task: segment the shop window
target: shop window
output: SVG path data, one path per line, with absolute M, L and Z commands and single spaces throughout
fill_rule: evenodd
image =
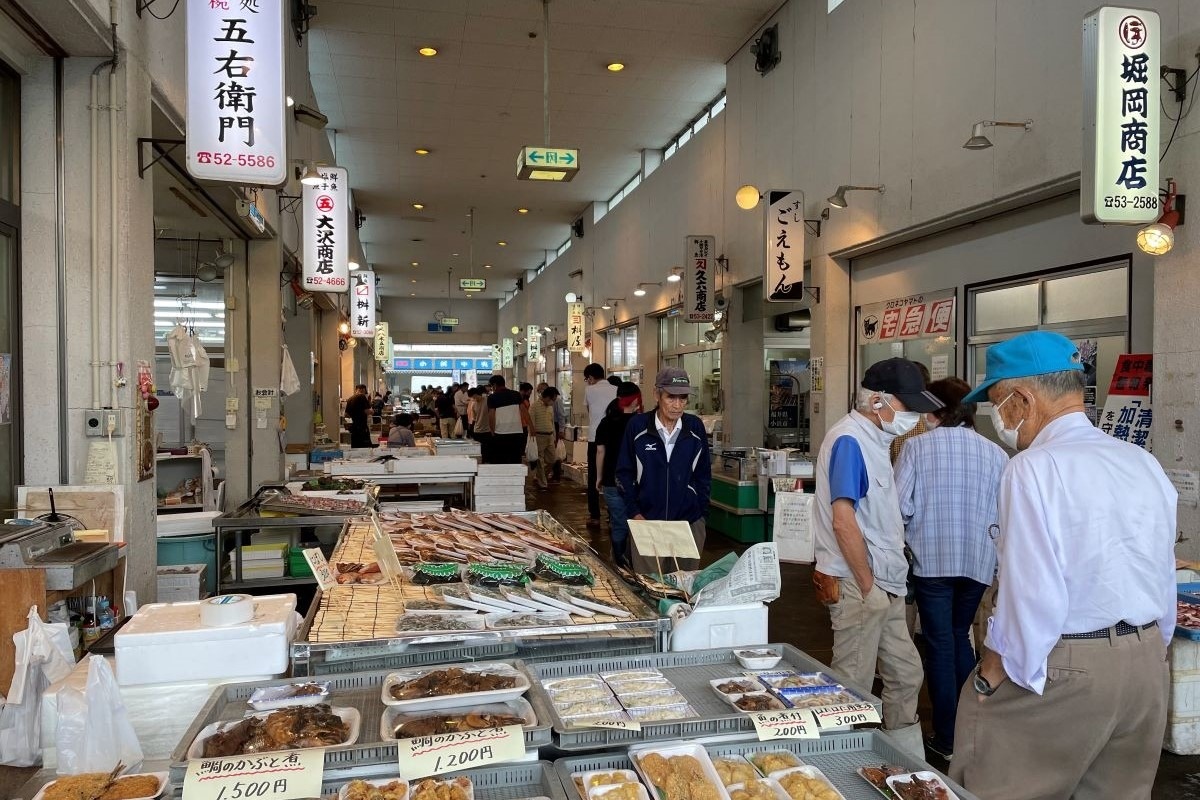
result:
M 934 380 L 957 374 L 957 292 L 954 288 L 895 298 L 862 306 L 858 310 L 856 337 L 858 348 L 857 374 L 860 381 L 871 364 L 894 357 L 902 357 L 924 365 Z
M 1036 325 L 1038 320 L 1038 288 L 1036 284 L 1025 284 L 976 293 L 974 297 L 974 326 L 976 331 L 983 332 L 1028 328 Z
M 1049 324 L 1071 323 L 1083 320 L 1124 317 L 1128 304 L 1128 289 L 1126 269 L 1112 269 L 1096 273 L 1089 273 L 1044 281 L 1044 323 Z
M 19 212 L 20 114 L 20 82 L 17 74 L 0 64 L 0 508 L 11 509 L 15 507 L 13 487 L 22 482 L 22 429 L 21 346 L 21 286 L 19 264 L 20 218 Z
M 607 372 L 624 380 L 632 380 L 632 375 L 640 371 L 633 369 L 639 365 L 638 344 L 638 323 L 634 322 L 618 328 L 612 328 L 605 332 L 607 344 Z
M 0 62 L 0 200 L 16 205 L 20 203 L 19 195 L 20 133 L 20 83 L 18 75 Z

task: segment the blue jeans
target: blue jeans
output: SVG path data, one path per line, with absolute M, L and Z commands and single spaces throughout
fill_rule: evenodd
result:
M 602 491 L 609 514 L 611 533 L 611 543 L 614 562 L 623 565 L 628 565 L 630 561 L 629 550 L 629 527 L 625 502 L 618 488 L 605 486 Z
M 977 659 L 967 636 L 987 585 L 962 577 L 945 577 L 931 578 L 912 576 L 915 598 L 927 651 L 926 672 L 931 703 L 935 745 L 952 750 L 959 693 L 975 666 Z

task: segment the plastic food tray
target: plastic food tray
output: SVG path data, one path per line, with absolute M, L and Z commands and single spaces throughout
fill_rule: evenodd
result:
M 755 729 L 748 715 L 734 709 L 713 690 L 711 683 L 713 679 L 741 676 L 745 671 L 736 658 L 732 649 L 716 649 L 545 663 L 518 662 L 536 678 L 529 695 L 540 699 L 549 716 L 539 717 L 540 722 L 552 721 L 557 746 L 564 751 L 584 751 L 629 744 L 722 736 L 753 737 Z M 641 731 L 597 728 L 568 728 L 551 704 L 541 681 L 589 674 L 623 672 L 631 670 L 659 670 L 687 700 L 699 716 L 692 719 L 643 723 Z M 841 680 L 838 675 L 796 648 L 785 644 L 772 644 L 771 648 L 784 654 L 778 669 L 808 673 L 823 672 Z M 850 689 L 881 711 L 882 701 L 866 692 L 848 684 Z
M 352 746 L 358 741 L 361 731 L 362 716 L 358 708 L 335 706 L 330 709 L 348 728 L 347 737 L 341 744 L 328 746 L 327 750 L 340 749 Z M 242 720 L 235 721 L 222 721 L 214 722 L 200 730 L 188 748 L 185 756 L 189 759 L 198 759 L 203 757 L 205 743 L 210 738 L 224 729 Z M 245 718 L 255 717 L 264 720 L 276 711 L 260 711 L 247 714 Z M 272 752 L 289 752 L 295 750 L 314 748 L 290 748 L 283 751 L 269 751 Z
M 329 701 L 332 706 L 356 708 L 361 715 L 360 736 L 355 744 L 337 749 L 326 750 L 324 762 L 326 776 L 340 769 L 382 766 L 385 770 L 397 764 L 397 745 L 394 740 L 384 741 L 379 735 L 381 719 L 386 708 L 380 701 L 382 685 L 390 672 L 385 670 L 330 676 L 325 677 L 331 684 L 331 695 Z M 172 784 L 181 785 L 186 771 L 188 748 L 203 729 L 216 722 L 241 720 L 247 712 L 246 702 L 253 691 L 261 687 L 293 684 L 294 679 L 228 684 L 217 688 L 186 731 L 171 757 L 170 774 Z M 537 725 L 525 728 L 525 745 L 527 750 L 549 745 L 552 738 L 549 722 L 552 712 L 544 694 L 534 694 L 532 690 L 525 696 L 538 720 Z M 515 667 L 529 678 L 529 673 L 516 663 Z M 379 778 L 395 772 L 381 772 Z
M 485 662 L 479 663 L 452 664 L 403 670 L 389 674 L 381 686 L 381 702 L 385 705 L 409 711 L 460 707 L 472 704 L 498 703 L 519 698 L 530 689 L 530 682 L 525 673 L 504 662 Z M 447 694 L 408 700 L 396 700 L 390 694 L 392 686 L 421 678 L 431 673 L 448 670 L 453 668 L 461 669 L 466 672 L 492 674 L 515 678 L 517 684 L 511 688 L 458 694 Z
M 569 800 L 561 782 L 551 763 L 547 761 L 532 761 L 489 767 L 478 768 L 451 774 L 465 776 L 473 782 L 474 800 L 524 800 L 531 798 L 543 797 L 552 800 Z M 396 768 L 394 764 L 367 772 L 357 770 L 352 773 L 326 770 L 322 784 L 323 797 L 335 796 L 340 788 L 351 780 L 376 780 L 397 779 Z M 571 800 L 578 800 L 572 788 Z M 439 780 L 448 776 L 438 775 Z
M 705 747 L 711 757 L 735 757 L 755 752 L 786 750 L 794 753 L 806 764 L 817 767 L 847 800 L 879 800 L 879 792 L 855 772 L 859 767 L 889 763 L 905 767 L 911 770 L 935 772 L 961 800 L 980 800 L 927 764 L 899 749 L 887 735 L 876 729 L 864 729 L 844 733 L 826 734 L 817 739 L 788 742 L 753 742 L 713 745 Z M 571 774 L 599 770 L 632 769 L 633 765 L 627 752 L 611 751 L 567 758 L 554 762 L 554 767 L 565 791 L 573 800 L 577 800 Z

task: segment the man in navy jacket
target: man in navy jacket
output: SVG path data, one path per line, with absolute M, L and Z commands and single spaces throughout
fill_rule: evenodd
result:
M 690 523 L 698 551 L 703 552 L 706 535 L 705 520 L 710 498 L 711 474 L 710 455 L 706 431 L 700 418 L 684 412 L 692 387 L 686 371 L 678 368 L 667 368 L 659 372 L 655 382 L 657 407 L 648 413 L 636 415 L 628 424 L 616 471 L 616 480 L 631 520 L 685 521 Z M 633 569 L 643 574 L 660 572 L 653 553 L 641 554 L 633 544 Z M 687 570 L 699 568 L 698 559 L 679 559 L 679 568 Z M 661 562 L 661 571 L 668 572 L 675 570 L 675 560 L 668 559 Z

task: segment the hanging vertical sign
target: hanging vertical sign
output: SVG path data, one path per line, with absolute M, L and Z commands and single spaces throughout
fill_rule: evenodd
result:
M 494 368 L 497 366 L 502 364 L 502 352 L 500 343 L 492 344 L 491 362 Z
M 512 338 L 506 337 L 502 341 L 502 367 L 506 369 L 511 369 L 514 365 L 514 343 Z
M 344 168 L 322 166 L 317 168 L 321 179 L 320 183 L 303 185 L 302 198 L 304 219 L 303 288 L 311 292 L 346 292 L 350 281 L 348 268 L 350 227 L 348 192 L 348 174 Z
M 283 184 L 287 177 L 285 73 L 283 55 L 286 0 L 256 0 L 249 2 L 195 0 L 186 3 L 186 57 L 187 91 L 186 162 L 190 174 L 198 179 L 271 186 Z
M 586 347 L 585 333 L 586 323 L 585 303 L 576 301 L 567 304 L 567 343 L 568 351 L 572 353 L 582 353 Z
M 527 344 L 526 351 L 527 361 L 530 363 L 536 362 L 539 358 L 541 354 L 540 348 L 541 328 L 537 324 L 527 325 Z
M 804 194 L 799 191 L 784 192 L 778 191 L 768 191 L 766 233 L 766 261 L 763 285 L 765 300 L 769 302 L 798 302 L 804 298 L 803 279 L 805 225 L 804 220 Z
M 352 287 L 350 295 L 350 305 L 351 335 L 356 338 L 373 338 L 375 334 L 375 277 L 373 271 L 356 271 L 351 279 Z
M 1160 107 L 1159 93 L 1160 33 L 1159 14 L 1150 10 L 1102 6 L 1085 17 L 1083 24 L 1084 93 L 1083 100 L 1083 160 L 1081 174 L 1081 218 L 1086 224 L 1140 224 L 1157 221 L 1160 213 L 1159 193 Z
M 386 364 L 390 362 L 391 352 L 388 346 L 389 340 L 389 323 L 385 322 L 379 322 L 375 325 L 374 344 L 374 356 L 376 361 Z
M 686 258 L 683 275 L 684 285 L 683 299 L 684 311 L 684 321 L 692 323 L 712 323 L 715 319 L 711 277 L 715 263 L 715 239 L 711 236 L 687 236 L 685 242 Z

